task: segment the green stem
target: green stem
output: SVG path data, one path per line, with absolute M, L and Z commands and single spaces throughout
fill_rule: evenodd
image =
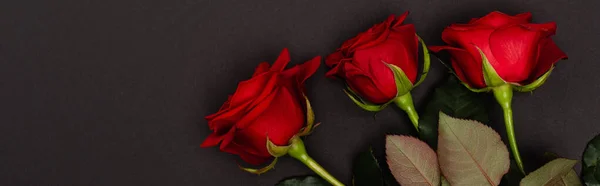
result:
M 394 103 L 400 108 L 406 112 L 413 125 L 418 132 L 419 130 L 418 125 L 419 117 L 417 112 L 414 106 L 412 97 L 410 93 L 410 92 L 398 97 L 393 100 Z
M 344 184 L 343 184 L 330 174 L 321 166 L 313 159 L 306 153 L 305 147 L 303 141 L 298 137 L 296 137 L 291 140 L 291 144 L 288 153 L 290 156 L 300 161 L 320 176 L 331 184 L 335 186 L 344 186 Z
M 506 84 L 493 88 L 493 92 L 495 97 L 497 101 L 503 109 L 505 124 L 506 129 L 510 147 L 514 158 L 521 172 L 525 175 L 524 167 L 521 159 L 516 140 L 514 129 L 513 116 L 511 103 L 512 101 L 513 92 L 512 88 L 510 84 Z

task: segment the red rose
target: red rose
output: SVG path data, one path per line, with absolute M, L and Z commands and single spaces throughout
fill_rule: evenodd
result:
M 275 63 L 271 67 L 267 62 L 260 63 L 251 79 L 239 83 L 236 91 L 223 105 L 217 113 L 207 116 L 208 124 L 213 133 L 208 136 L 201 146 L 206 147 L 215 146 L 219 144 L 222 151 L 238 155 L 245 161 L 255 165 L 263 163 L 273 158 L 266 148 L 267 138 L 273 143 L 280 146 L 288 145 L 290 139 L 300 132 L 305 125 L 306 111 L 303 82 L 316 71 L 320 64 L 320 56 L 315 58 L 303 64 L 284 70 L 290 59 L 288 51 L 284 49 Z
M 408 92 L 398 92 L 396 81 L 393 72 L 388 65 L 393 65 L 399 68 L 405 75 L 412 84 L 403 90 L 410 91 L 417 78 L 418 62 L 418 38 L 416 35 L 414 26 L 411 24 L 401 25 L 408 13 L 404 13 L 403 15 L 396 17 L 392 15 L 385 21 L 372 27 L 368 30 L 345 42 L 336 52 L 329 55 L 326 59 L 326 64 L 332 68 L 327 74 L 328 77 L 339 77 L 344 79 L 351 90 L 356 93 L 361 97 L 372 103 L 381 104 L 389 102 L 398 96 L 403 95 Z
M 466 24 L 453 24 L 443 31 L 442 38 L 449 46 L 433 46 L 429 48 L 435 52 L 446 50 L 450 53 L 452 66 L 458 77 L 472 88 L 483 88 L 493 86 L 484 79 L 483 62 L 485 58 L 504 82 L 518 86 L 530 84 L 551 70 L 554 63 L 561 59 L 567 58 L 566 54 L 557 47 L 551 38 L 555 33 L 557 25 L 553 22 L 541 24 L 530 23 L 531 13 L 526 13 L 510 16 L 500 12 L 493 12 L 483 17 L 474 19 Z

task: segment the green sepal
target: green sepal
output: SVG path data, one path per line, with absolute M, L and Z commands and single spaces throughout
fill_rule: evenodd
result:
M 298 135 L 299 136 L 305 136 L 310 134 L 315 129 L 313 128 L 319 125 L 314 125 L 315 116 L 313 111 L 309 100 L 307 96 L 305 95 L 302 96 L 305 98 L 306 112 L 306 125 L 301 131 Z
M 274 167 L 277 162 L 278 158 L 274 158 L 274 159 L 270 164 L 265 167 L 258 169 L 249 168 L 243 167 L 239 165 L 237 166 L 241 169 L 245 171 L 250 173 L 259 175 L 264 173 L 274 168 Z
M 289 145 L 285 146 L 279 146 L 271 142 L 267 136 L 267 142 L 266 146 L 269 153 L 270 154 L 275 157 L 279 157 L 283 156 L 287 154 L 290 147 Z
M 357 105 L 365 110 L 373 112 L 378 112 L 384 109 L 390 102 L 380 105 L 374 104 L 364 100 L 357 94 L 348 87 L 347 89 L 344 89 L 344 91 L 353 102 Z
M 394 75 L 397 91 L 396 97 L 402 96 L 411 91 L 413 87 L 414 87 L 412 82 L 410 80 L 405 74 L 402 69 L 392 64 L 385 63 L 392 71 Z
M 487 86 L 489 87 L 493 87 L 500 86 L 506 84 L 506 83 L 497 73 L 493 67 L 489 62 L 487 58 L 480 48 L 477 47 L 482 59 L 483 71 L 484 80 Z
M 537 88 L 544 84 L 550 75 L 554 67 L 553 66 L 550 70 L 543 75 L 538 78 L 538 79 L 527 85 L 519 86 L 517 85 L 513 86 L 513 89 L 520 92 L 528 92 L 532 91 Z
M 413 87 L 415 87 L 421 84 L 425 79 L 429 71 L 430 65 L 430 55 L 426 45 L 422 38 L 417 35 L 417 37 L 418 39 L 421 44 L 423 52 L 423 70 L 420 76 L 418 81 L 415 83 Z

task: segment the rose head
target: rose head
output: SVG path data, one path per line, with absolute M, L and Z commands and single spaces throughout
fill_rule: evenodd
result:
M 326 58 L 326 64 L 332 68 L 327 74 L 328 77 L 338 77 L 345 80 L 350 90 L 355 93 L 360 97 L 374 104 L 383 104 L 389 102 L 398 96 L 408 93 L 417 80 L 418 68 L 418 38 L 415 32 L 415 27 L 411 24 L 401 24 L 409 13 L 405 13 L 398 17 L 392 15 L 385 21 L 375 25 L 365 32 L 359 34 L 355 37 L 344 42 L 342 46 Z M 403 78 L 408 85 L 398 85 L 397 78 Z
M 307 121 L 307 101 L 304 95 L 303 82 L 316 71 L 320 64 L 320 56 L 315 58 L 303 64 L 284 70 L 290 59 L 288 51 L 284 49 L 276 61 L 271 67 L 267 62 L 260 63 L 251 79 L 239 83 L 236 91 L 223 105 L 217 113 L 207 116 L 209 128 L 213 131 L 200 146 L 205 147 L 215 146 L 219 144 L 222 151 L 238 155 L 245 161 L 255 165 L 263 163 L 273 158 L 267 147 L 267 139 L 274 144 L 280 146 L 288 145 L 290 139 L 299 133 Z
M 483 17 L 474 19 L 466 24 L 453 24 L 445 29 L 442 34 L 442 39 L 450 46 L 433 46 L 429 48 L 435 52 L 445 50 L 450 53 L 452 66 L 457 76 L 471 88 L 479 89 L 496 86 L 507 83 L 515 85 L 515 89 L 529 91 L 541 85 L 551 70 L 554 63 L 561 59 L 567 58 L 566 54 L 557 47 L 551 38 L 555 34 L 556 26 L 554 22 L 539 24 L 530 23 L 531 13 L 525 13 L 512 16 L 499 12 L 493 12 Z M 499 77 L 498 83 L 493 82 L 492 76 Z M 519 88 L 525 85 L 531 85 L 526 88 Z

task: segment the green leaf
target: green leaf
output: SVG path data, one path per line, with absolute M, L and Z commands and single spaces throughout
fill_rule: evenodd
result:
M 443 113 L 440 113 L 438 153 L 438 159 L 442 173 L 451 185 L 498 185 L 503 175 L 508 172 L 510 164 L 508 149 L 501 140 L 499 134 L 487 126 L 475 121 L 458 119 L 450 117 Z
M 408 136 L 387 135 L 386 138 L 386 150 L 387 162 L 393 175 L 401 185 L 423 185 L 436 186 L 440 185 L 440 170 L 435 152 L 425 143 L 416 138 Z
M 441 179 L 441 186 L 450 186 L 450 184 L 445 177 L 442 176 Z
M 274 186 L 330 186 L 330 184 L 325 180 L 318 176 L 314 175 L 310 175 L 308 176 L 299 176 L 295 177 L 287 178 L 279 182 Z
M 568 186 L 578 186 L 582 185 L 582 184 L 575 170 L 571 169 L 568 174 L 561 179 L 563 179 L 563 183 Z
M 537 170 L 533 172 L 528 175 L 521 181 L 520 185 L 523 186 L 576 186 L 581 185 L 575 173 L 575 179 L 573 179 L 572 167 L 578 162 L 575 160 L 571 160 L 562 158 L 558 158 L 546 164 Z
M 582 175 L 584 182 L 588 185 L 600 185 L 600 166 L 598 166 L 600 158 L 600 135 L 598 135 L 589 141 L 585 150 L 583 154 L 583 160 Z
M 380 168 L 377 160 L 374 156 L 371 147 L 369 149 L 361 153 L 355 158 L 353 166 L 353 182 L 354 186 L 385 186 L 384 182 L 381 168 Z
M 448 115 L 454 117 L 466 119 L 476 120 L 483 123 L 489 122 L 485 104 L 486 100 L 485 95 L 474 93 L 470 91 L 460 84 L 460 82 L 455 76 L 449 76 L 448 81 L 435 89 L 426 106 L 424 111 L 420 112 L 419 131 L 420 139 L 428 143 L 433 149 L 437 149 L 439 112 L 443 112 Z
M 580 180 L 575 171 L 575 170 L 571 169 L 567 174 L 561 178 L 563 180 L 558 184 L 561 185 L 566 185 L 570 186 L 575 185 L 581 185 L 581 184 Z M 560 158 L 562 158 L 555 153 L 551 152 L 545 152 L 543 156 L 543 160 L 547 163 Z M 505 179 L 512 171 L 518 172 L 521 177 L 521 181 L 523 176 L 521 175 L 515 164 L 513 168 L 513 161 L 511 161 L 511 169 L 507 175 L 505 175 Z M 510 182 L 510 184 L 504 182 L 504 177 L 503 179 L 503 183 L 500 184 L 503 185 L 510 185 L 510 186 L 519 184 L 519 182 Z

